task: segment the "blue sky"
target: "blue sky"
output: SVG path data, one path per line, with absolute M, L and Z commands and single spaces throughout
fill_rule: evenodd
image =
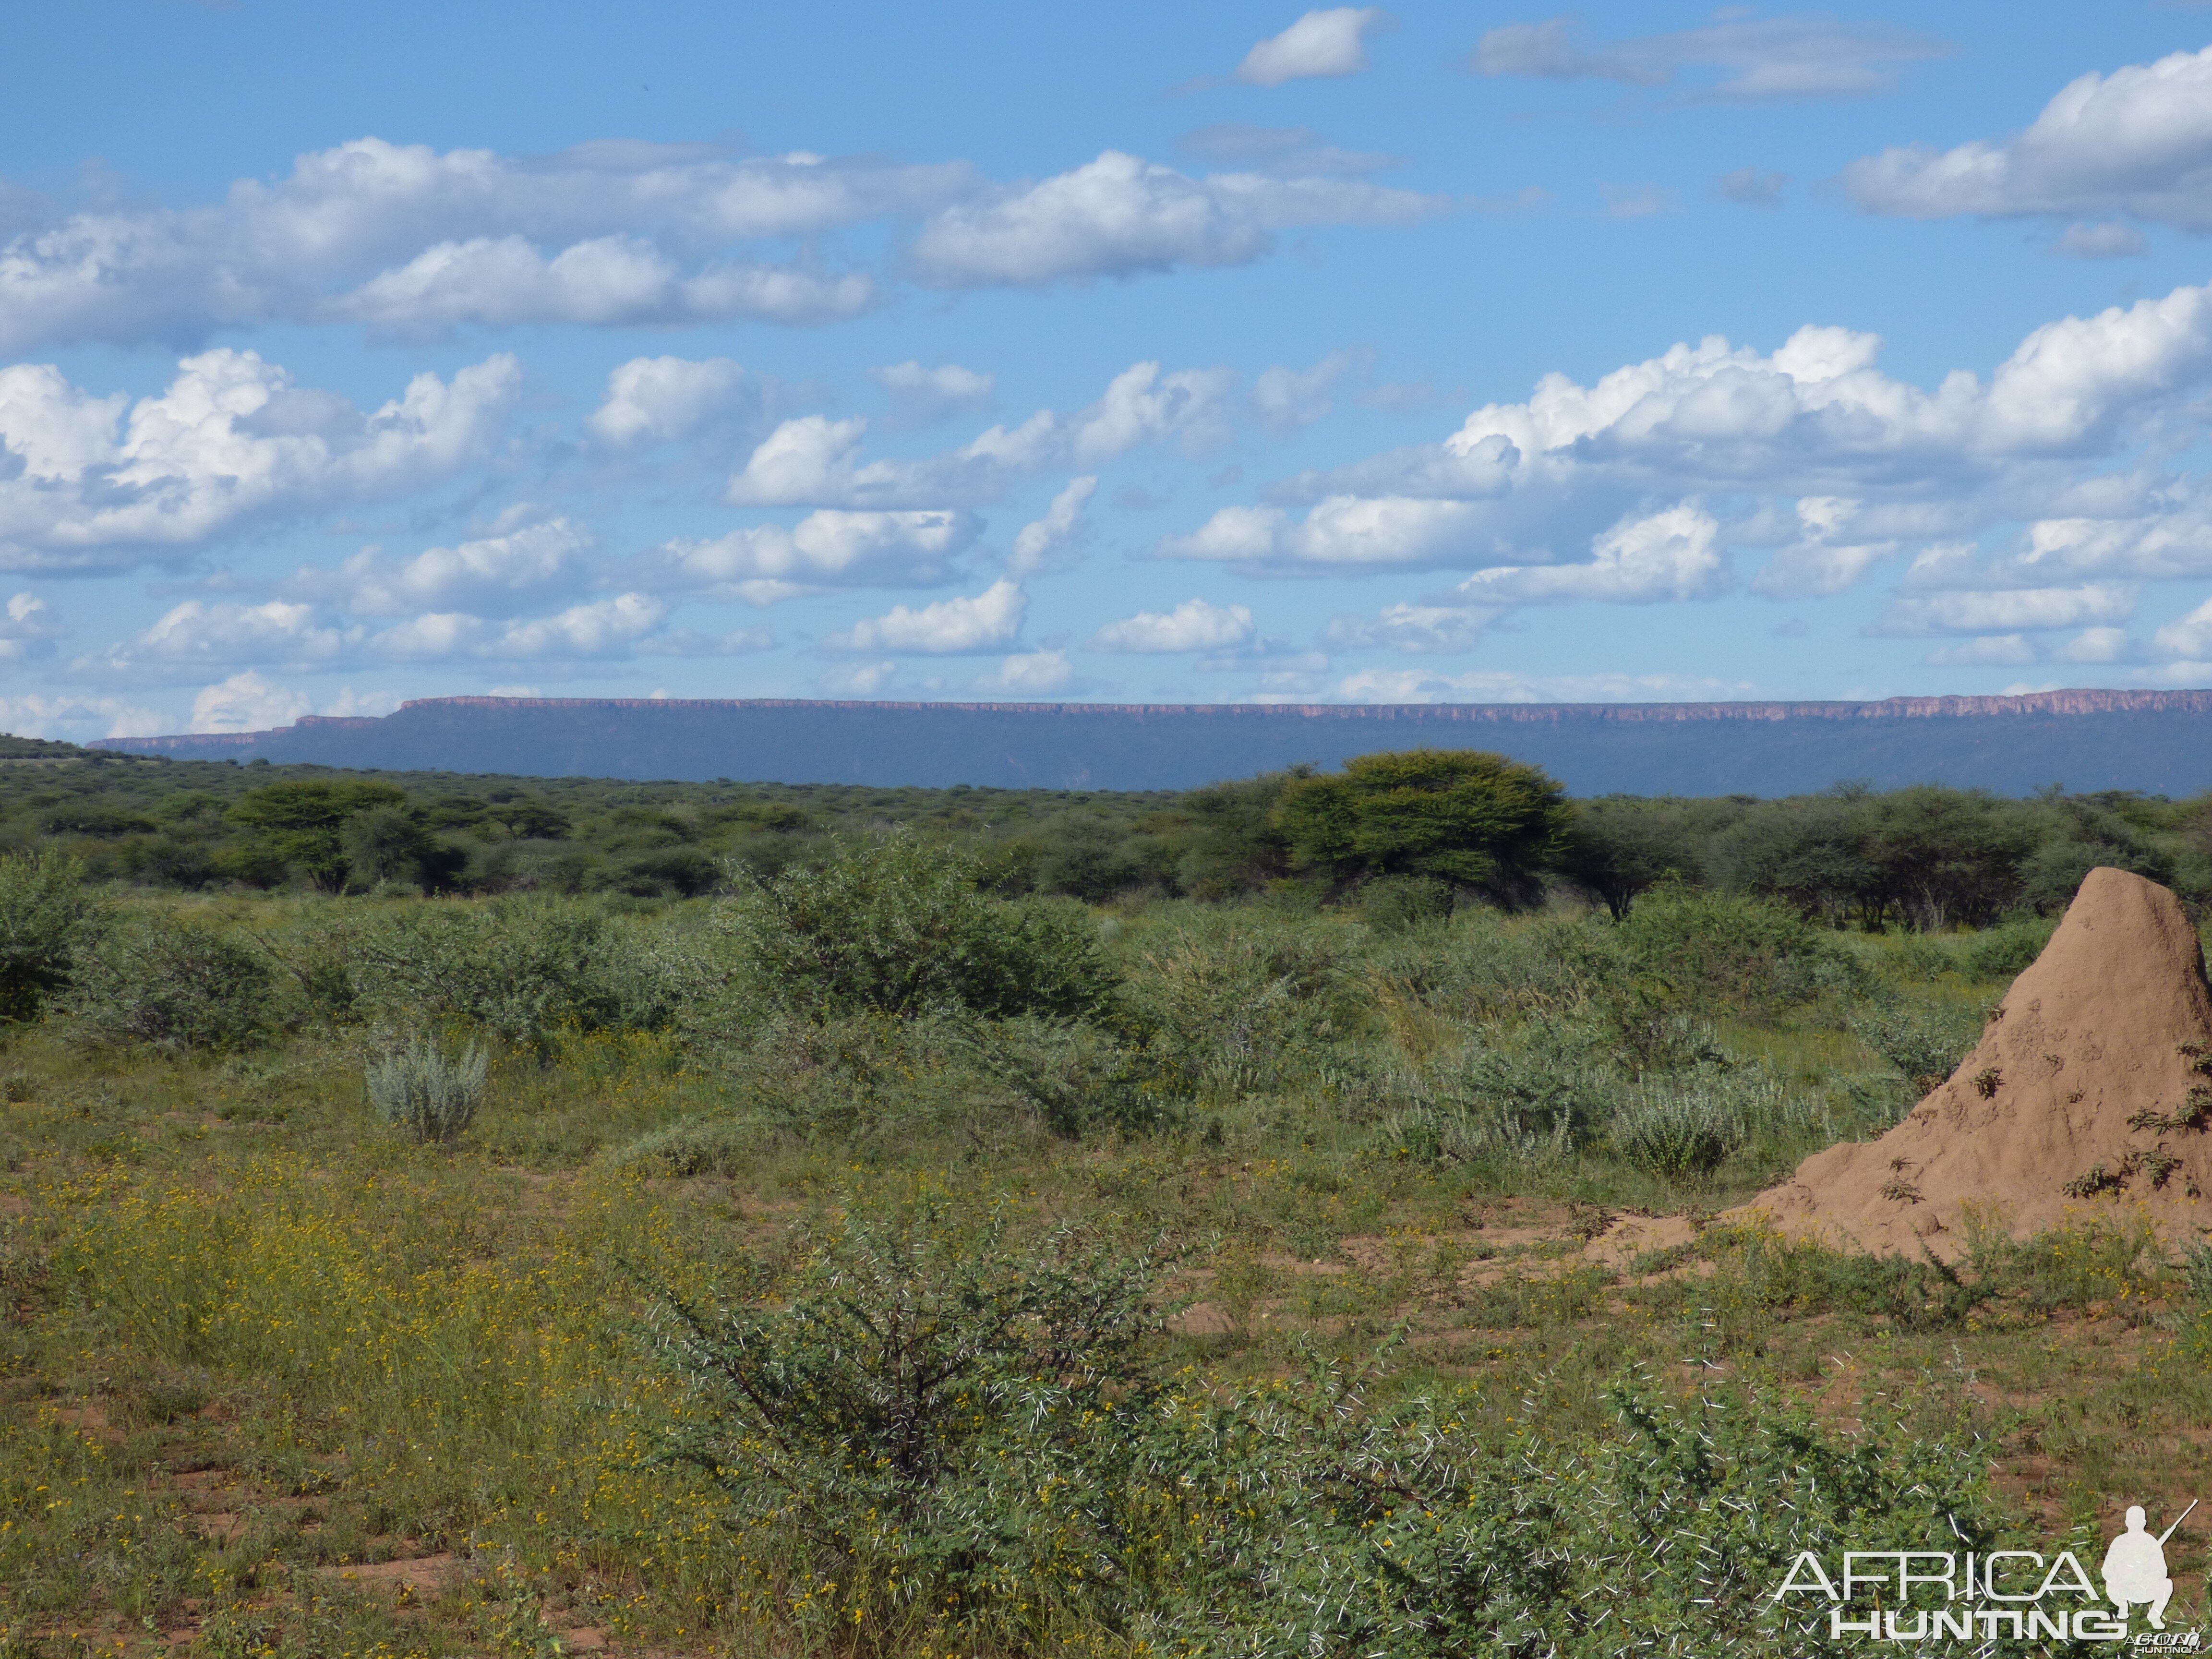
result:
M 0 725 L 59 736 L 241 728 L 446 694 L 1370 702 L 1814 697 L 2211 684 L 2212 10 L 2176 5 L 1936 5 L 1880 9 L 1166 7 L 403 5 L 346 9 L 92 1 L 12 13 L 0 209 Z

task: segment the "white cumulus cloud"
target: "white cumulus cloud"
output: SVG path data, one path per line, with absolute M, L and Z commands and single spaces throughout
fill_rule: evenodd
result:
M 2201 232 L 2212 230 L 2212 46 L 2197 52 L 2175 52 L 2154 63 L 2085 74 L 2062 88 L 2024 131 L 2002 140 L 1978 140 L 1943 151 L 1920 146 L 1893 148 L 1850 164 L 1843 176 L 1852 199 L 1868 211 L 1917 217 L 2051 216 L 2087 219 L 2121 215 Z M 2106 251 L 2134 251 L 2108 243 Z
M 2212 657 L 2212 600 L 2208 600 L 2179 620 L 2159 628 L 2153 635 L 2153 647 L 2160 655 L 2202 660 Z
M 591 434 L 603 442 L 617 447 L 680 440 L 740 404 L 758 401 L 741 365 L 724 356 L 696 361 L 665 356 L 631 359 L 611 372 L 605 398 L 585 424 Z
M 245 671 L 203 689 L 195 696 L 188 730 L 192 732 L 264 731 L 289 725 L 313 711 L 313 701 L 299 690 L 273 684 L 256 671 Z
M 823 641 L 828 649 L 861 654 L 889 653 L 945 654 L 963 653 L 1002 647 L 1018 637 L 1028 601 L 1018 584 L 1003 578 L 976 596 L 952 598 L 916 608 L 897 605 L 884 617 L 860 621 L 853 629 Z
M 132 402 L 118 395 L 98 398 L 71 384 L 52 366 L 21 364 L 0 369 L 0 568 L 93 569 L 128 568 L 150 550 L 186 549 L 252 520 L 298 514 L 332 504 L 390 498 L 449 477 L 489 453 L 520 392 L 521 366 L 505 354 L 457 372 L 448 382 L 428 372 L 416 375 L 401 395 L 366 415 L 335 394 L 297 387 L 289 374 L 251 351 L 220 349 L 185 359 L 163 392 Z
M 1469 574 L 1457 597 L 1478 605 L 1700 597 L 1726 586 L 1731 551 L 1766 550 L 1751 590 L 1775 599 L 1840 592 L 1893 562 L 1912 562 L 1905 586 L 1917 596 L 1948 591 L 2057 590 L 2212 573 L 2212 501 L 2192 478 L 2160 474 L 2130 452 L 2187 433 L 2191 409 L 2212 380 L 2212 288 L 2188 286 L 2124 307 L 2043 324 L 1986 374 L 1957 368 L 1926 388 L 1883 372 L 1879 337 L 1841 327 L 1808 325 L 1765 354 L 1714 337 L 1626 365 L 1588 384 L 1547 374 L 1523 402 L 1486 404 L 1445 440 L 1295 477 L 1158 542 L 1156 557 L 1212 561 L 1271 575 L 1455 568 Z M 2021 632 L 2027 623 L 1968 627 L 1977 601 L 1922 604 L 1897 612 L 1897 625 L 1939 631 Z M 2072 626 L 2108 626 L 2125 618 L 2085 616 Z
M 1476 572 L 1459 589 L 1471 603 L 1503 605 L 1582 600 L 1620 603 L 1649 603 L 1714 597 L 1728 585 L 1727 561 L 1717 542 L 1719 524 L 1698 505 L 1688 501 L 1659 513 L 1623 520 L 1595 539 L 1589 561 L 1548 567 L 1493 568 Z
M 1065 652 L 1056 649 L 1012 654 L 1003 659 L 996 670 L 974 682 L 976 690 L 1006 693 L 1025 696 L 1036 696 L 1066 690 L 1073 680 L 1073 670 Z
M 1098 483 L 1096 475 L 1074 477 L 1053 497 L 1043 516 L 1024 526 L 1017 534 L 1008 568 L 1018 574 L 1039 573 L 1061 568 L 1085 534 L 1085 510 Z
M 1946 592 L 1904 595 L 1893 603 L 1880 622 L 1879 631 L 1895 634 L 1951 633 L 1996 633 L 2041 630 L 2124 623 L 2134 611 L 2137 592 L 2130 584 L 2087 584 L 2076 587 Z
M 1130 154 L 1109 150 L 1079 168 L 981 200 L 944 208 L 924 222 L 912 246 L 912 258 L 924 280 L 946 286 L 1031 286 L 1066 280 L 1250 263 L 1271 249 L 1273 231 L 1297 226 L 1407 224 L 1446 210 L 1443 199 L 1346 178 L 1221 174 L 1198 179 Z
M 276 600 L 253 605 L 193 599 L 175 606 L 144 630 L 114 646 L 99 659 L 82 659 L 76 666 L 79 671 L 108 676 L 174 681 L 191 678 L 212 667 L 249 665 L 311 672 L 337 665 L 359 641 L 360 633 L 334 625 L 311 605 Z
M 1216 605 L 1195 597 L 1165 612 L 1145 612 L 1109 623 L 1098 629 L 1089 642 L 1090 649 L 1135 653 L 1164 653 L 1231 649 L 1250 642 L 1255 632 L 1251 611 L 1245 605 Z
M 1308 11 L 1281 33 L 1254 45 L 1240 65 L 1235 78 L 1248 84 L 1274 87 L 1295 79 L 1341 77 L 1362 72 L 1370 67 L 1364 46 L 1368 38 L 1389 27 L 1394 20 L 1380 8 L 1340 7 Z
M 817 587 L 855 586 L 930 586 L 947 580 L 951 560 L 972 543 L 981 527 L 967 513 L 935 511 L 868 513 L 823 510 L 809 514 L 793 527 L 774 525 L 737 530 L 711 540 L 678 539 L 661 548 L 658 562 L 660 579 L 673 585 L 720 592 L 763 605 Z
M 908 217 L 975 192 L 980 181 L 965 164 L 900 167 L 805 156 L 737 156 L 714 147 L 601 142 L 547 157 L 513 157 L 479 149 L 444 151 L 368 137 L 300 156 L 284 179 L 238 181 L 217 206 L 106 208 L 39 223 L 0 245 L 0 351 L 21 351 L 46 342 L 169 340 L 236 324 L 350 319 L 408 333 L 467 322 L 672 323 L 740 317 L 798 322 L 848 313 L 872 296 L 867 279 L 724 258 L 722 250 L 749 240 L 809 235 L 871 220 Z
M 580 586 L 586 578 L 592 539 L 586 527 L 565 517 L 555 517 L 447 547 L 434 547 L 405 558 L 392 558 L 379 548 L 365 548 L 335 569 L 304 567 L 286 586 L 289 597 L 322 601 L 360 616 L 411 616 L 428 611 L 458 609 L 495 614 L 522 610 L 548 592 Z
M 988 409 L 995 394 L 995 376 L 951 363 L 927 367 L 915 359 L 870 368 L 868 376 L 890 398 L 890 425 L 897 429 L 915 429 L 957 416 Z
M 66 631 L 46 601 L 28 592 L 19 592 L 11 595 L 0 612 L 0 665 L 18 664 L 53 654 L 55 641 Z
M 463 323 L 501 325 L 558 323 L 600 325 L 683 325 L 743 318 L 789 324 L 813 323 L 856 314 L 874 302 L 876 289 L 869 278 L 851 273 L 830 278 L 793 269 L 739 264 L 709 265 L 687 275 L 648 240 L 624 236 L 599 238 L 574 245 L 550 257 L 519 236 L 440 243 L 322 307 L 330 319 L 365 323 L 381 332 L 406 336 L 434 336 Z
M 1068 416 L 1042 409 L 1017 427 L 994 426 L 957 449 L 916 459 L 861 460 L 861 447 L 870 428 L 866 417 L 801 416 L 782 422 L 757 447 L 726 487 L 725 499 L 733 505 L 912 508 L 957 507 L 996 499 L 1016 480 L 1060 465 L 1095 465 L 1146 444 L 1177 441 L 1187 452 L 1201 452 L 1224 437 L 1234 374 L 1224 368 L 1164 371 L 1156 361 L 1133 365 L 1115 376 L 1097 401 Z

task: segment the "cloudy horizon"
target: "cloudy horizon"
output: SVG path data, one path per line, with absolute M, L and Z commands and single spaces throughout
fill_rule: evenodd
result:
M 915 18 L 849 6 L 772 20 L 657 6 L 613 37 L 582 16 L 396 7 L 373 18 L 283 15 L 249 0 L 230 9 L 112 4 L 29 17 L 15 51 L 27 94 L 0 187 L 0 726 L 60 738 L 248 729 L 441 695 L 794 696 L 1225 702 L 1793 699 L 2212 685 L 2212 34 L 2201 11 L 2145 4 L 2087 20 L 1958 4 L 1909 14 L 1609 7 L 1465 24 L 1371 7 Z

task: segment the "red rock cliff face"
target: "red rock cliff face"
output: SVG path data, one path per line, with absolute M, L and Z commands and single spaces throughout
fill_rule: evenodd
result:
M 1862 702 L 1749 702 L 1558 704 L 1529 703 L 1368 705 L 1309 704 L 1233 705 L 847 701 L 783 699 L 613 699 L 463 696 L 412 700 L 403 709 L 474 708 L 490 710 L 812 709 L 961 712 L 1149 720 L 1200 715 L 1255 722 L 1283 721 L 1462 723 L 1478 726 L 1527 726 L 1597 721 L 1614 724 L 1773 723 L 1796 720 L 1835 722 L 2032 716 L 2057 717 L 2148 712 L 2212 714 L 2212 690 L 2139 690 L 2077 689 L 2004 696 L 1947 696 Z M 149 752 L 214 754 L 251 747 L 269 732 L 237 732 L 100 740 L 100 745 Z M 370 728 L 379 724 L 377 718 L 304 716 L 292 728 Z
M 1255 719 L 1389 720 L 1403 716 L 1490 723 L 1547 723 L 1571 718 L 1656 723 L 1711 720 L 1771 721 L 1794 719 L 1838 720 L 2038 714 L 2065 715 L 2148 711 L 2212 713 L 2212 690 L 2139 691 L 2080 689 L 2011 696 L 1895 698 L 1875 702 L 1731 702 L 1690 703 L 1551 704 L 1531 703 L 1367 705 L 1307 704 L 1234 705 L 975 702 L 756 699 L 732 700 L 515 698 L 458 696 L 409 701 L 400 707 L 775 708 L 927 709 L 1113 716 L 1231 715 Z M 300 722 L 333 725 L 367 723 L 310 716 Z

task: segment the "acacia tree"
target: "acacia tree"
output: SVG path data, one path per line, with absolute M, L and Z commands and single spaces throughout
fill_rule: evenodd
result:
M 248 792 L 228 809 L 228 818 L 252 830 L 265 850 L 307 874 L 317 885 L 332 892 L 343 889 L 349 870 L 345 832 L 349 819 L 377 809 L 404 808 L 408 801 L 404 791 L 392 785 L 367 780 L 304 779 L 277 782 Z
M 1556 861 L 1571 815 L 1560 785 L 1538 769 L 1488 751 L 1422 749 L 1354 757 L 1340 774 L 1294 776 L 1287 781 L 1276 810 L 1276 821 L 1299 866 L 1325 873 L 1339 885 L 1376 876 L 1425 876 L 1443 879 L 1458 891 L 1476 891 L 1501 902 L 1517 903 L 1534 896 L 1540 873 Z

